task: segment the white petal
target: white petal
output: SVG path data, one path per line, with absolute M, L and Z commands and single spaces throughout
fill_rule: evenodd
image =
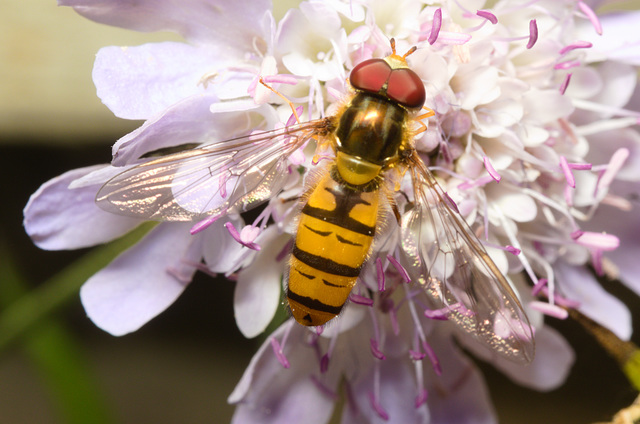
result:
M 95 205 L 95 197 L 98 190 L 104 182 L 72 189 L 67 188 L 75 181 L 94 172 L 99 172 L 110 167 L 106 165 L 98 165 L 69 171 L 43 184 L 31 197 L 24 210 L 24 221 L 25 229 L 36 245 L 43 249 L 53 250 L 74 249 L 96 245 L 110 241 L 123 235 L 140 224 L 140 220 L 116 215 L 103 211 Z
M 592 274 L 583 266 L 571 266 L 559 260 L 554 266 L 557 274 L 557 280 L 560 288 L 565 296 L 580 303 L 578 310 L 600 324 L 614 332 L 621 340 L 629 340 L 632 330 L 631 314 L 625 304 L 617 298 L 605 291 Z
M 494 366 L 505 374 L 515 382 L 525 387 L 541 391 L 553 390 L 563 384 L 574 362 L 575 355 L 568 342 L 558 333 L 548 326 L 544 326 L 536 331 L 536 355 L 533 362 L 526 366 L 514 363 L 501 357 L 495 357 L 491 359 Z
M 102 48 L 97 55 L 92 74 L 99 98 L 116 116 L 127 119 L 148 119 L 181 100 L 205 92 L 216 93 L 220 77 L 212 84 L 207 84 L 207 89 L 201 81 L 207 75 L 213 74 L 218 69 L 228 67 L 234 63 L 221 52 L 227 50 L 198 47 L 183 43 L 173 42 L 164 42 L 131 47 L 123 47 L 111 46 Z M 239 74 L 237 78 L 244 77 L 247 81 L 246 86 L 251 79 L 250 74 Z
M 354 397 L 355 405 L 347 405 L 344 409 L 341 422 L 345 424 L 358 423 L 374 423 L 381 424 L 389 422 L 393 423 L 414 424 L 429 422 L 429 411 L 424 403 L 419 408 L 415 408 L 415 398 L 418 393 L 416 386 L 414 374 L 408 359 L 388 358 L 369 367 L 368 372 L 363 373 L 362 378 L 350 383 Z M 389 416 L 388 421 L 381 418 L 371 405 L 370 393 L 374 390 L 374 366 L 379 366 L 380 378 L 380 392 L 377 401 Z
M 573 112 L 573 106 L 570 98 L 564 96 L 557 90 L 541 90 L 534 89 L 524 94 L 522 100 L 525 110 L 525 118 L 529 123 L 542 126 L 544 124 L 553 122 L 560 118 L 567 117 Z
M 262 247 L 252 264 L 248 267 L 240 271 L 234 295 L 234 308 L 236 321 L 240 330 L 245 337 L 252 338 L 263 332 L 273 317 L 280 303 L 281 284 L 285 261 L 277 262 L 276 258 L 289 240 L 289 235 L 278 235 L 275 226 L 271 226 L 256 239 L 256 243 Z
M 436 336 L 436 339 L 429 338 L 443 369 L 442 376 L 435 376 L 430 367 L 425 370 L 425 378 L 429 383 L 428 391 L 429 391 L 428 403 L 432 418 L 431 423 L 436 424 L 465 423 L 490 424 L 496 423 L 496 418 L 486 385 L 482 375 L 469 359 L 465 357 L 453 343 L 450 337 L 445 338 Z M 426 359 L 422 361 L 425 368 L 430 366 Z
M 595 32 L 591 24 L 587 21 L 578 27 L 577 39 L 593 42 L 593 47 L 586 51 L 588 61 L 603 61 L 606 59 L 624 62 L 636 66 L 640 65 L 640 52 L 639 45 L 640 41 L 637 26 L 640 19 L 640 11 L 630 11 L 623 12 L 604 15 L 599 17 L 603 30 L 603 36 L 598 36 Z
M 170 31 L 179 33 L 189 41 L 202 44 L 213 44 L 227 47 L 231 53 L 235 51 L 252 51 L 256 38 L 264 37 L 260 23 L 265 13 L 272 6 L 269 0 L 238 0 L 231 2 L 220 0 L 191 0 L 177 7 L 176 3 L 151 0 L 138 0 L 134 1 L 124 0 L 97 1 L 79 0 L 59 0 L 58 4 L 72 7 L 82 15 L 97 22 L 143 32 Z
M 237 229 L 245 224 L 242 218 L 236 216 L 221 218 L 203 232 L 203 256 L 208 268 L 213 272 L 226 274 L 235 270 L 240 266 L 245 255 L 247 249 L 233 239 L 224 225 L 228 222 L 232 222 Z
M 490 102 L 497 98 L 500 94 L 500 88 L 498 84 L 498 73 L 497 68 L 487 66 L 483 67 L 479 67 L 475 65 L 461 65 L 451 82 L 451 86 L 459 99 L 461 109 L 465 110 L 469 110 L 474 108 L 481 104 L 485 104 Z
M 533 220 L 537 215 L 537 207 L 535 201 L 529 196 L 510 186 L 498 184 L 492 184 L 485 189 L 490 204 L 501 209 L 504 215 L 517 222 L 528 222 Z
M 174 105 L 153 118 L 145 122 L 142 126 L 119 140 L 113 147 L 113 165 L 121 166 L 134 162 L 145 154 L 158 149 L 192 143 L 204 144 L 228 139 L 232 137 L 248 133 L 258 125 L 261 118 L 267 120 L 267 125 L 274 124 L 274 112 L 271 107 L 264 105 L 254 109 L 256 116 L 248 111 L 222 113 L 216 114 L 211 112 L 211 105 L 218 101 L 214 95 L 198 95 L 186 99 Z
M 314 350 L 304 340 L 307 330 L 290 319 L 271 335 L 281 341 L 286 330 L 290 329 L 283 351 L 290 364 L 290 369 L 284 369 L 277 359 L 271 347 L 270 338 L 265 341 L 252 360 L 232 394 L 228 398 L 228 402 L 238 404 L 232 423 L 237 424 L 250 424 L 264 422 L 279 424 L 303 423 L 316 424 L 325 424 L 332 414 L 334 399 L 321 391 L 313 381 L 312 377 L 322 381 L 328 390 L 335 391 L 340 377 L 335 373 L 329 372 L 322 375 L 318 373 L 318 363 L 314 358 Z
M 81 289 L 80 296 L 88 316 L 97 326 L 118 337 L 136 330 L 170 306 L 183 291 L 190 281 L 195 269 L 191 266 L 186 266 L 185 262 L 198 262 L 200 258 L 199 238 L 189 235 L 190 223 L 161 223 L 139 242 L 121 254 L 106 267 L 88 280 Z

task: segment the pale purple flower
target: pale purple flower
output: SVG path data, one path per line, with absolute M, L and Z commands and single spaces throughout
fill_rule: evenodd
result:
M 389 225 L 387 236 L 367 264 L 344 312 L 322 331 L 305 329 L 290 319 L 265 341 L 228 401 L 239 404 L 233 422 L 328 422 L 339 392 L 348 396 L 342 422 L 496 422 L 483 378 L 453 340 L 493 364 L 517 383 L 542 391 L 561 385 L 573 361 L 573 351 L 562 337 L 542 322 L 565 317 L 564 307 L 577 309 L 625 340 L 631 336 L 631 322 L 628 308 L 602 288 L 586 265 L 600 272 L 615 272 L 638 294 L 640 242 L 631 196 L 638 194 L 640 150 L 636 88 L 638 64 L 637 12 L 598 17 L 595 2 L 564 0 L 535 1 L 535 6 L 503 0 L 490 7 L 468 1 L 427 5 L 414 1 L 308 1 L 289 11 L 278 21 L 271 15 L 269 2 L 194 0 L 180 3 L 153 1 L 100 3 L 87 0 L 59 2 L 96 21 L 141 31 L 173 30 L 187 41 L 101 49 L 93 73 L 100 98 L 117 116 L 147 121 L 114 145 L 112 164 L 71 171 L 41 186 L 25 209 L 25 228 L 36 244 L 45 249 L 73 249 L 107 242 L 138 226 L 141 221 L 104 212 L 93 203 L 98 188 L 112 176 L 142 161 L 146 153 L 187 143 L 202 144 L 293 123 L 290 105 L 258 83 L 259 75 L 305 112 L 296 111 L 303 121 L 332 114 L 347 91 L 345 79 L 357 62 L 389 53 L 389 37 L 395 37 L 399 52 L 418 46 L 408 61 L 425 83 L 428 107 L 437 112 L 415 144 L 446 192 L 447 200 L 475 229 L 498 268 L 509 278 L 527 312 L 536 335 L 536 359 L 527 368 L 513 363 L 453 330 L 441 311 L 431 310 L 398 257 L 397 225 Z M 233 213 L 196 223 L 161 222 L 146 237 L 85 283 L 80 295 L 89 316 L 97 325 L 116 336 L 134 331 L 168 307 L 180 294 L 197 270 L 237 276 L 234 306 L 237 325 L 247 338 L 262 333 L 280 306 L 282 280 L 298 210 L 292 199 L 303 194 L 304 177 L 292 170 L 282 189 L 252 223 Z M 328 156 L 310 144 L 289 158 L 290 168 L 312 168 Z M 411 198 L 407 180 L 401 188 Z M 227 180 L 211 182 L 226 188 Z

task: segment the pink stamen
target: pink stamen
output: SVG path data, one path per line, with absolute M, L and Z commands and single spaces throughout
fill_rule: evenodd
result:
M 320 360 L 320 372 L 324 374 L 328 370 L 329 362 L 330 358 L 328 353 L 327 353 L 323 355 Z
M 284 354 L 281 347 L 279 343 L 275 337 L 272 337 L 270 341 L 271 343 L 272 349 L 279 363 L 286 369 L 290 368 L 290 364 L 288 360 Z
M 266 83 L 281 83 L 291 85 L 295 85 L 298 83 L 298 79 L 295 77 L 291 75 L 281 74 L 277 74 L 279 75 L 265 76 L 263 77 L 263 81 Z
M 390 255 L 387 255 L 387 258 L 389 261 L 399 273 L 401 277 L 405 283 L 411 282 L 410 276 L 409 275 L 407 271 L 396 259 L 396 258 Z
M 610 251 L 614 250 L 619 247 L 619 238 L 611 234 L 591 232 L 587 231 L 582 233 L 579 237 L 573 239 L 577 242 L 577 243 L 586 247 L 606 251 Z
M 618 173 L 626 161 L 630 154 L 630 151 L 626 148 L 620 148 L 613 154 L 607 166 L 605 171 L 601 175 L 596 187 L 596 191 L 603 189 L 607 189 L 613 181 L 615 177 Z
M 261 247 L 252 241 L 256 238 L 260 231 L 259 228 L 254 227 L 250 226 L 245 226 L 239 233 L 231 221 L 224 224 L 233 239 L 240 244 L 248 248 L 253 250 L 260 251 Z M 247 230 L 245 229 L 250 228 Z
M 592 43 L 585 41 L 577 41 L 575 42 L 562 48 L 559 52 L 560 55 L 564 55 L 569 52 L 576 49 L 586 48 L 590 48 L 592 47 Z
M 573 199 L 574 191 L 572 187 L 571 187 L 567 183 L 564 187 L 563 192 L 564 197 L 566 202 L 568 206 L 573 206 Z
M 559 70 L 565 70 L 581 66 L 581 62 L 576 60 L 571 60 L 573 61 L 567 61 L 558 63 L 554 65 L 554 69 Z
M 279 262 L 289 255 L 293 246 L 293 239 L 290 239 L 281 250 L 276 257 L 276 262 Z
M 494 25 L 498 23 L 498 20 L 496 16 L 492 13 L 488 11 L 482 10 L 477 10 L 476 15 L 484 18 L 491 22 Z
M 436 320 L 448 320 L 447 316 L 449 311 L 447 308 L 442 308 L 440 309 L 433 310 L 429 309 L 425 309 L 424 313 L 425 317 Z
M 435 9 L 433 20 L 431 31 L 428 40 L 429 44 L 433 45 L 437 41 L 439 33 L 441 28 L 442 22 L 442 13 L 441 8 Z
M 598 35 L 602 35 L 603 32 L 601 23 L 598 18 L 594 11 L 586 4 L 582 1 L 578 1 L 578 6 L 583 13 L 587 16 L 593 26 L 595 30 Z
M 447 192 L 444 192 L 445 197 L 444 198 L 444 199 L 451 209 L 453 209 L 456 213 L 460 214 L 460 212 L 457 205 L 453 199 L 451 198 Z
M 385 291 L 385 274 L 384 272 L 381 258 L 378 257 L 376 260 L 376 269 L 378 284 L 378 291 L 382 292 Z
M 411 349 L 409 349 L 409 353 L 412 360 L 416 361 L 421 360 L 426 356 L 426 353 L 421 352 L 419 351 L 415 351 Z
M 442 44 L 449 45 L 462 45 L 466 43 L 472 39 L 472 35 L 463 33 L 456 32 L 440 31 L 438 35 L 438 42 Z
M 457 188 L 461 190 L 465 190 L 470 189 L 476 187 L 480 187 L 485 185 L 496 180 L 490 175 L 486 175 L 477 179 L 474 181 L 466 181 L 458 185 Z
M 492 165 L 488 157 L 484 155 L 483 160 L 485 168 L 489 174 L 496 182 L 500 182 L 501 181 L 501 177 Z
M 562 156 L 560 156 L 560 166 L 563 172 L 568 185 L 573 188 L 575 188 L 575 179 L 572 172 L 570 167 L 566 159 L 566 157 Z
M 581 237 L 584 233 L 584 231 L 577 229 L 578 230 L 574 230 L 570 235 L 570 236 L 574 241 Z
M 376 339 L 372 338 L 371 340 L 370 338 L 370 345 L 371 351 L 374 357 L 380 360 L 385 360 L 386 356 L 379 350 L 378 342 Z
M 580 302 L 566 298 L 554 292 L 553 298 L 553 302 L 558 305 L 562 307 L 574 309 L 578 308 L 580 306 Z M 549 289 L 546 286 L 541 289 L 542 294 L 549 299 L 550 297 Z
M 393 308 L 389 310 L 389 317 L 394 334 L 397 335 L 400 333 L 400 329 L 399 322 L 397 316 L 397 312 L 395 308 Z
M 285 126 L 288 127 L 294 124 L 298 121 L 297 117 L 301 115 L 303 111 L 303 107 L 301 106 L 300 106 L 295 109 L 296 113 L 296 114 L 291 114 L 286 123 Z
M 226 210 L 220 214 L 211 216 L 195 224 L 190 230 L 190 235 L 194 235 L 206 229 L 226 213 Z
M 572 73 L 568 73 L 565 77 L 565 78 L 559 89 L 560 93 L 563 95 L 564 95 L 569 84 L 572 76 Z
M 604 272 L 602 260 L 603 256 L 603 251 L 601 250 L 592 250 L 591 252 L 592 260 L 592 264 L 594 268 L 594 270 L 598 276 L 603 276 Z
M 426 402 L 428 397 L 428 393 L 426 389 L 422 388 L 419 392 L 415 399 L 414 406 L 415 404 L 415 408 L 418 408 Z
M 366 306 L 373 306 L 374 302 L 373 299 L 368 298 L 354 293 L 352 293 L 349 297 L 350 300 L 354 303 Z
M 181 260 L 182 263 L 190 267 L 192 267 L 201 272 L 209 276 L 214 277 L 214 278 L 218 276 L 218 273 L 211 271 L 211 270 L 205 263 L 192 261 L 188 260 Z
M 546 302 L 536 301 L 531 301 L 529 304 L 531 308 L 536 310 L 546 315 L 560 319 L 565 320 L 568 316 L 568 311 L 556 305 L 553 305 Z
M 548 279 L 544 278 L 542 278 L 538 280 L 538 281 L 533 287 L 531 292 L 533 296 L 537 296 L 543 289 L 548 283 Z
M 442 375 L 442 368 L 435 352 L 432 348 L 425 340 L 422 341 L 422 346 L 430 360 L 435 374 L 439 376 Z
M 574 170 L 591 170 L 593 166 L 592 165 L 591 163 L 568 163 L 569 168 L 573 169 Z
M 538 31 L 537 24 L 535 19 L 532 19 L 529 24 L 529 38 L 528 42 L 526 46 L 527 49 L 531 49 L 535 44 L 538 38 Z
M 372 406 L 372 407 L 378 416 L 384 420 L 387 421 L 389 420 L 389 416 L 387 412 L 382 407 L 378 402 L 373 392 L 369 391 L 369 399 Z
M 219 185 L 220 195 L 224 200 L 227 196 L 226 184 L 229 179 L 231 174 L 222 171 L 219 177 Z
M 521 249 L 519 249 L 513 246 L 509 245 L 507 245 L 506 247 L 505 245 L 505 250 L 510 253 L 516 256 L 521 254 Z
M 165 270 L 167 274 L 173 277 L 176 281 L 185 286 L 190 283 L 192 279 L 190 275 L 183 275 L 180 270 L 174 267 L 167 267 Z
M 329 155 L 315 155 L 312 160 L 312 163 L 314 166 L 321 162 L 323 160 L 329 160 L 333 158 L 333 156 Z
M 470 317 L 475 315 L 475 314 L 472 310 L 468 309 L 465 305 L 459 302 L 454 304 L 450 305 L 450 308 L 465 316 Z
M 331 399 L 335 401 L 339 398 L 337 394 L 318 379 L 315 375 L 311 375 L 310 378 L 311 380 L 314 384 L 319 390 L 322 393 Z

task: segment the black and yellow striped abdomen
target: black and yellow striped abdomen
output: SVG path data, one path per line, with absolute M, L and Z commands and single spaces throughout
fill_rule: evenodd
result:
M 327 173 L 312 191 L 301 213 L 289 271 L 287 297 L 292 314 L 297 321 L 305 325 L 313 326 L 322 325 L 339 314 L 359 276 L 362 267 L 370 252 L 375 232 L 379 206 L 379 190 L 363 191 L 355 190 L 337 182 Z

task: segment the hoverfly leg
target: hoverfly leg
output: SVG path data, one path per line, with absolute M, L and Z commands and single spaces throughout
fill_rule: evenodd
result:
M 258 81 L 265 87 L 277 95 L 285 101 L 290 107 L 295 118 L 297 123 L 301 123 L 300 118 L 293 103 L 283 95 L 283 94 L 276 90 L 265 82 L 261 76 Z
M 429 111 L 425 113 L 414 118 L 414 121 L 418 123 L 420 127 L 416 132 L 415 134 L 416 136 L 426 131 L 428 128 L 427 124 L 425 124 L 422 120 L 428 118 L 432 116 L 435 116 L 435 111 L 429 108 L 425 107 L 422 108 L 426 110 Z
M 394 197 L 390 194 L 392 193 L 387 193 L 387 197 L 390 205 L 392 209 L 394 215 L 399 226 L 401 226 L 401 214 L 398 208 L 398 206 L 396 202 Z

